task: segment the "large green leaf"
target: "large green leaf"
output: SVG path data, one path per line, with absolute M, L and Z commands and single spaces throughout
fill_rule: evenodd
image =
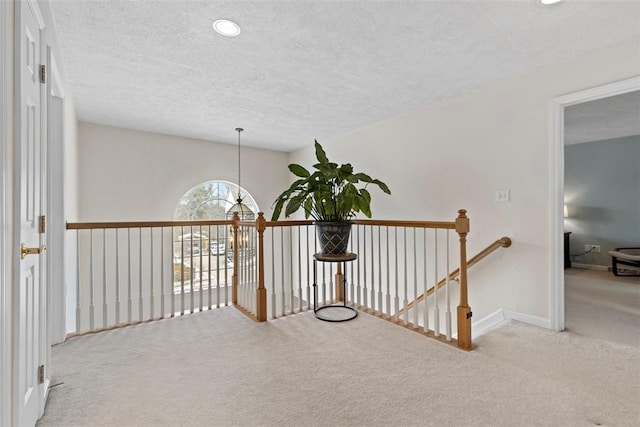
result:
M 291 198 L 287 204 L 285 211 L 285 217 L 288 217 L 294 213 L 299 209 L 301 205 L 304 201 L 304 197 L 298 196 L 294 196 L 296 197 Z
M 364 173 L 358 173 L 354 175 L 356 176 L 358 180 L 368 183 L 372 183 L 374 180 L 368 175 Z
M 365 189 L 364 188 L 360 190 L 360 194 L 363 200 L 365 200 L 367 204 L 370 204 L 371 200 L 371 196 L 369 192 Z
M 273 221 L 277 221 L 278 220 L 283 206 L 286 200 L 285 198 L 279 197 L 276 201 L 275 206 L 274 204 L 274 209 L 271 220 Z
M 315 139 L 315 151 L 317 160 L 322 164 L 325 164 L 329 162 L 325 152 L 321 145 Z
M 376 179 L 372 181 L 374 182 L 372 183 L 377 184 L 382 191 L 387 194 L 391 194 L 390 190 L 387 185 L 383 182 L 377 179 Z
M 296 164 L 291 164 L 289 165 L 289 169 L 295 176 L 306 178 L 310 176 L 310 172 L 306 169 L 300 165 Z

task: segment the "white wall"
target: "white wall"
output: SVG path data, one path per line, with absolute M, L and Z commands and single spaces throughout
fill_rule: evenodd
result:
M 499 251 L 470 270 L 469 297 L 476 321 L 501 308 L 525 314 L 545 325 L 549 319 L 550 266 L 549 215 L 551 197 L 549 156 L 550 100 L 554 97 L 640 75 L 640 39 L 635 38 L 606 49 L 566 60 L 556 65 L 518 78 L 484 87 L 453 99 L 430 105 L 411 113 L 395 117 L 349 133 L 321 141 L 332 161 L 351 162 L 356 169 L 387 182 L 392 192 L 391 198 L 374 189 L 372 209 L 375 218 L 394 219 L 454 220 L 458 208 L 468 209 L 472 230 L 468 237 L 470 257 L 500 236 L 510 236 L 514 246 Z M 291 161 L 309 166 L 314 161 L 311 143 L 308 148 L 291 153 Z M 494 203 L 495 190 L 511 189 L 511 202 Z
M 79 123 L 79 219 L 83 221 L 136 221 L 171 220 L 177 203 L 182 195 L 199 183 L 215 179 L 237 182 L 237 146 L 231 145 L 86 123 Z M 261 210 L 270 215 L 272 202 L 288 184 L 287 153 L 242 147 L 242 187 L 252 195 Z

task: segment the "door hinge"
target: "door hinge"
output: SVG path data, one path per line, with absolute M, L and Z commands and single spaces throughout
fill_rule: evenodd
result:
M 45 380 L 45 367 L 44 365 L 40 365 L 38 369 L 38 380 L 39 384 L 43 384 Z
M 39 218 L 39 232 L 40 234 L 44 234 L 46 231 L 46 217 L 45 215 L 41 215 Z
M 47 83 L 46 82 L 46 65 L 40 65 L 40 82 L 43 84 Z

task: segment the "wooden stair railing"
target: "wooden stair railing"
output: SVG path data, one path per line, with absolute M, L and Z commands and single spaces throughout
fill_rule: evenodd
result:
M 467 269 L 479 262 L 500 247 L 507 248 L 511 246 L 512 242 L 509 237 L 503 237 L 496 240 L 470 259 L 467 263 Z M 424 300 L 426 294 L 422 294 L 413 301 L 408 304 L 407 309 L 411 309 L 416 304 Z M 460 272 L 458 268 L 449 273 L 449 281 L 454 280 L 458 278 Z M 439 289 L 445 285 L 447 281 L 446 277 L 437 282 L 437 288 Z M 427 290 L 426 295 L 427 297 L 433 294 L 436 286 L 433 286 Z M 400 308 L 398 315 L 402 314 L 404 312 L 404 308 Z

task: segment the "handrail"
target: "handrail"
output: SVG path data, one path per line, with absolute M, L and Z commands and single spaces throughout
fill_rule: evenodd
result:
M 392 226 L 414 228 L 446 229 L 456 229 L 456 222 L 432 221 L 397 220 L 380 220 L 362 219 L 358 219 L 353 221 L 353 224 L 358 225 L 383 226 Z
M 315 221 L 311 220 L 285 220 L 283 221 L 266 221 L 266 227 L 279 227 L 296 226 L 300 226 L 313 225 Z
M 184 221 L 149 221 L 127 222 L 67 222 L 66 227 L 67 230 L 103 229 L 126 228 L 151 228 L 166 227 L 211 225 L 212 226 L 233 225 L 233 220 L 194 220 Z
M 467 262 L 467 268 L 471 267 L 500 247 L 507 248 L 511 246 L 512 242 L 510 238 L 505 236 L 493 242 L 473 257 Z M 416 304 L 424 300 L 425 294 L 422 294 L 413 301 L 408 304 L 407 310 L 411 309 Z M 449 280 L 455 280 L 459 275 L 459 268 L 449 273 Z M 447 281 L 446 277 L 437 282 L 438 289 L 444 286 Z M 431 286 L 426 292 L 426 296 L 429 296 L 433 294 L 435 286 Z M 400 308 L 398 315 L 404 313 L 404 308 Z
M 455 222 L 427 221 L 405 220 L 382 220 L 360 219 L 356 219 L 351 222 L 355 225 L 384 226 L 410 227 L 421 228 L 455 229 Z M 266 227 L 276 227 L 297 226 L 314 225 L 314 220 L 284 220 L 282 221 L 266 221 Z
M 150 228 L 180 226 L 219 225 L 231 225 L 235 222 L 231 219 L 229 220 L 191 220 L 169 221 L 102 222 L 69 222 L 65 225 L 67 230 L 128 228 Z M 390 226 L 424 228 L 455 229 L 455 222 L 424 221 L 402 220 L 379 220 L 360 219 L 353 220 L 353 224 L 359 225 L 382 226 Z M 285 220 L 283 221 L 265 221 L 265 227 L 281 227 L 311 225 L 315 222 L 312 220 Z M 256 226 L 255 221 L 239 221 L 238 226 Z

